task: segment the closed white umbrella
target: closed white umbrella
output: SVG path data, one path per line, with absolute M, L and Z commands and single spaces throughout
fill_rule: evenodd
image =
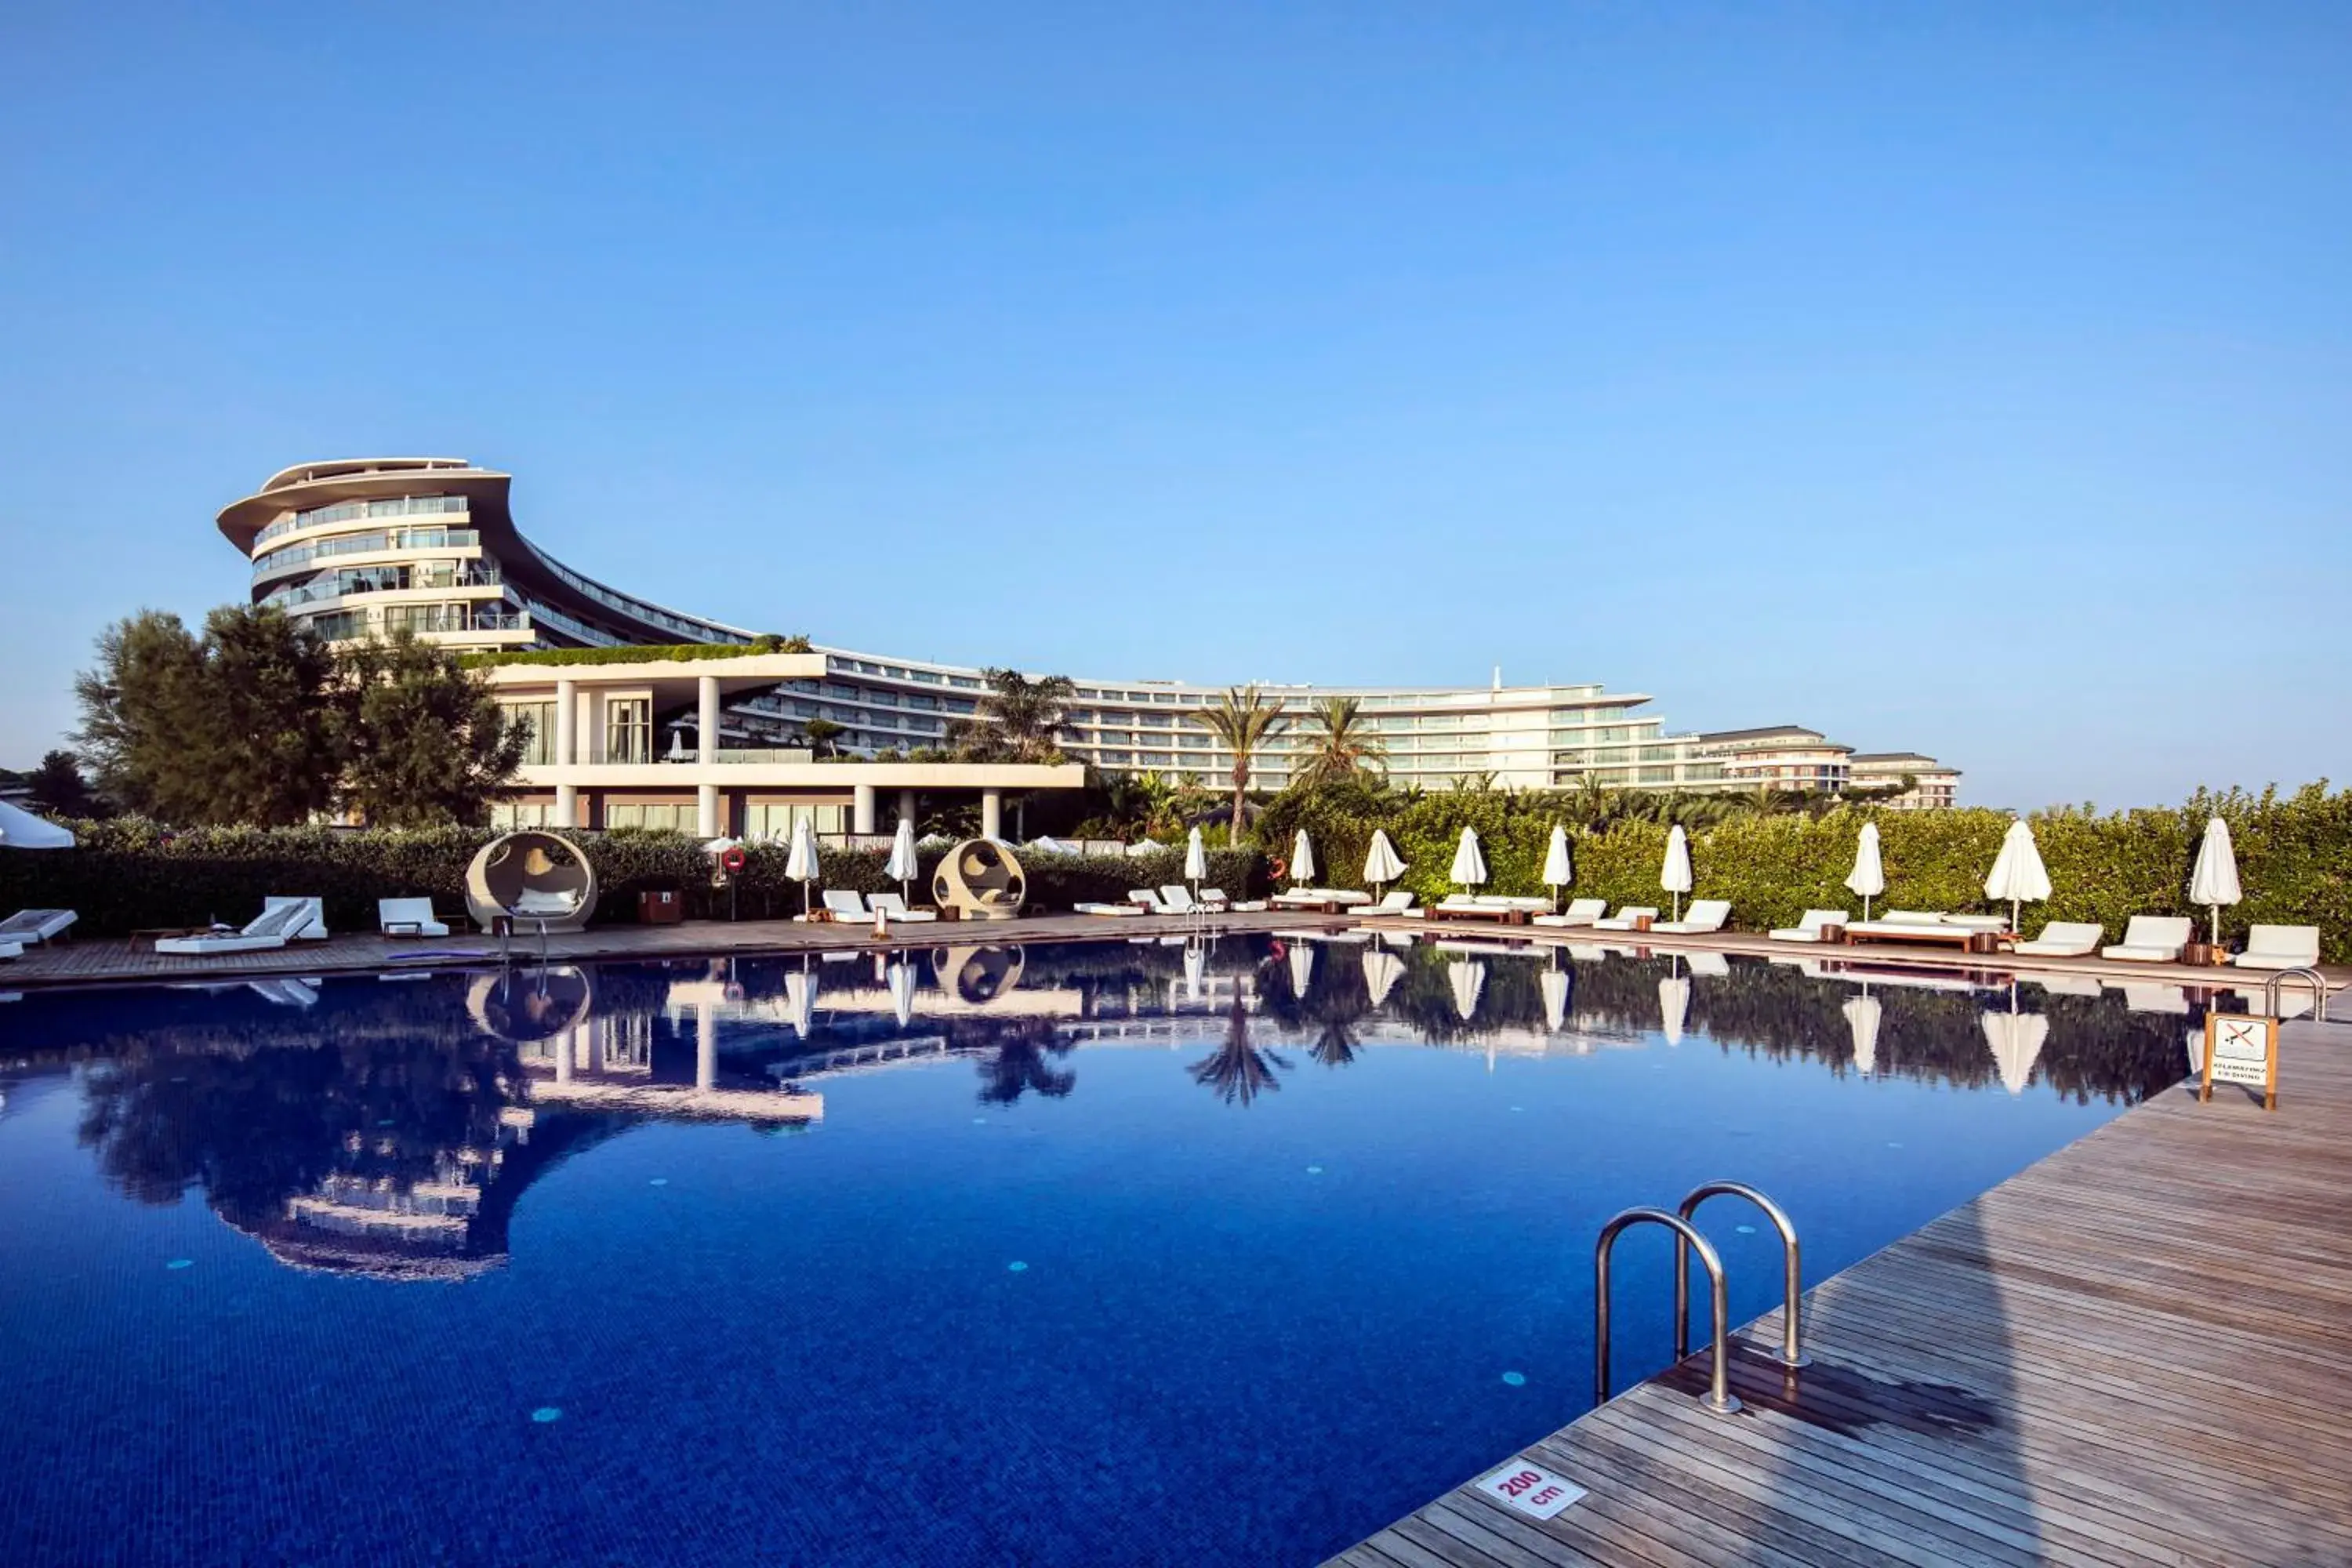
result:
M 1381 948 L 1371 948 L 1363 952 L 1361 963 L 1370 1005 L 1376 1009 L 1383 1005 L 1395 986 L 1405 975 L 1405 964 L 1396 955 Z
M 1482 962 L 1458 960 L 1448 963 L 1448 978 L 1458 1017 L 1466 1024 L 1473 1020 L 1483 994 L 1487 970 Z
M 2190 902 L 2208 906 L 2210 916 L 2210 942 L 2219 946 L 2218 921 L 2220 906 L 2236 904 L 2243 899 L 2231 838 L 2227 823 L 2217 815 L 2210 817 L 2193 869 L 2189 888 Z
M 1867 994 L 1866 988 L 1864 994 L 1845 1002 L 1841 1008 L 1849 1025 L 1853 1043 L 1854 1062 L 1858 1071 L 1865 1076 L 1873 1074 L 1883 1009 L 1880 1001 Z
M 885 866 L 885 875 L 902 883 L 902 899 L 911 903 L 911 881 L 919 874 L 912 819 L 902 816 L 898 822 L 889 858 Z
M 1196 824 L 1189 830 L 1183 868 L 1183 874 L 1197 897 L 1201 884 L 1207 875 L 1204 843 L 1201 829 Z
M 819 858 L 816 839 L 812 819 L 803 816 L 794 820 L 785 872 L 786 878 L 801 882 L 803 889 L 803 916 L 809 912 L 811 899 L 810 885 L 819 877 Z
M 1879 830 L 1875 823 L 1865 823 L 1861 829 L 1855 862 L 1843 885 L 1864 900 L 1864 921 L 1870 919 L 1870 900 L 1885 892 L 1885 882 L 1881 856 Z
M 2040 901 L 2048 898 L 2053 889 L 2029 824 L 2021 818 L 2011 822 L 1984 887 L 1986 898 L 1996 900 L 2007 900 L 2012 905 L 2011 931 L 2018 931 L 2021 901 Z
M 1660 888 L 1673 895 L 1674 912 L 1671 918 L 1679 921 L 1679 897 L 1693 889 L 1694 880 L 1686 836 L 1681 825 L 1675 825 L 1670 830 L 1659 880 Z
M 1573 984 L 1570 972 L 1559 968 L 1547 968 L 1538 977 L 1548 1029 L 1552 1033 L 1559 1033 L 1565 1028 Z
M 1295 885 L 1303 886 L 1312 881 L 1318 872 L 1311 843 L 1305 829 L 1301 828 L 1295 833 L 1290 868 L 1290 872 Z
M 1563 825 L 1555 824 L 1551 829 L 1541 879 L 1544 884 L 1555 890 L 1556 909 L 1559 900 L 1559 891 L 1572 883 L 1573 871 L 1567 837 Z
M 1690 981 L 1677 973 L 1670 973 L 1669 977 L 1662 978 L 1658 984 L 1663 1033 L 1669 1046 L 1678 1046 L 1684 1035 L 1691 991 Z
M 898 1024 L 903 1028 L 910 1026 L 914 1016 L 917 982 L 913 965 L 901 962 L 890 964 L 887 977 L 887 987 L 891 997 Z
M 1401 877 L 1407 868 L 1383 829 L 1376 829 L 1369 847 L 1363 871 L 1364 881 L 1374 889 L 1376 897 L 1380 896 L 1384 885 Z
M 1458 886 L 1472 887 L 1483 885 L 1488 879 L 1487 868 L 1475 828 L 1465 826 L 1450 870 L 1450 879 Z
M 1311 984 L 1315 966 L 1316 948 L 1314 943 L 1302 940 L 1295 940 L 1289 943 L 1287 954 L 1288 970 L 1294 997 L 1304 999 Z
M 2016 991 L 2012 983 L 2009 1013 L 1986 1012 L 1981 1015 L 1982 1026 L 2002 1082 L 2013 1096 L 2021 1094 L 2028 1084 L 2036 1059 L 2047 1037 L 2048 1021 L 2039 1015 L 2016 1012 Z
M 68 848 L 75 846 L 76 838 L 69 830 L 5 802 L 0 802 L 0 847 L 28 849 Z

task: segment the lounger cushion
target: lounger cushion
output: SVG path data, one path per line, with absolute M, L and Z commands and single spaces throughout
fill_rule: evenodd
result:
M 865 920 L 870 915 L 861 894 L 855 890 L 827 889 L 821 893 L 821 900 L 824 908 L 837 917 L 849 920 Z
M 53 909 L 26 909 L 0 921 L 0 941 L 24 944 L 54 941 L 74 923 L 78 918 L 75 910 Z
M 2234 965 L 2250 968 L 2278 969 L 2317 966 L 2320 955 L 2320 931 L 2317 926 L 2254 925 L 2250 928 L 2246 950 L 2233 957 Z

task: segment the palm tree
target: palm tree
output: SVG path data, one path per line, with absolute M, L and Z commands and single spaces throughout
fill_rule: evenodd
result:
M 1305 782 L 1322 783 L 1383 767 L 1387 759 L 1386 746 L 1373 731 L 1371 721 L 1362 716 L 1360 699 L 1331 696 L 1316 701 L 1309 715 L 1310 735 L 1298 777 Z
M 988 668 L 982 672 L 988 690 L 977 700 L 975 717 L 956 723 L 950 735 L 960 752 L 977 761 L 1000 756 L 1024 763 L 1051 760 L 1058 752 L 1058 743 L 1067 724 L 1067 708 L 1076 690 L 1067 676 L 1028 677 L 1010 668 Z
M 1230 689 L 1209 708 L 1192 712 L 1187 718 L 1209 731 L 1233 756 L 1233 793 L 1231 841 L 1237 846 L 1241 843 L 1246 792 L 1254 756 L 1265 742 L 1283 730 L 1285 723 L 1279 700 L 1270 700 L 1255 685 Z

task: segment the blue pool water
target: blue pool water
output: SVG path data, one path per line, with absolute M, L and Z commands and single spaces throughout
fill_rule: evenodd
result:
M 1575 1416 L 1591 1402 L 1591 1238 L 1609 1214 L 1726 1175 L 1762 1184 L 1797 1217 L 1816 1279 L 1925 1223 L 2180 1076 L 2189 1016 L 2178 993 L 2057 994 L 1957 976 L 1937 989 L 1762 963 L 1455 952 L 1230 937 L 1216 942 L 940 949 L 907 962 L 718 961 L 23 996 L 0 1010 L 0 1563 L 1091 1563 L 1317 1561 Z M 1667 1359 L 1664 1244 L 1635 1235 L 1621 1248 L 1620 1384 Z M 1778 1243 L 1729 1204 L 1708 1211 L 1741 1320 L 1774 1304 Z M 791 1084 L 824 1097 L 821 1121 L 780 1120 Z

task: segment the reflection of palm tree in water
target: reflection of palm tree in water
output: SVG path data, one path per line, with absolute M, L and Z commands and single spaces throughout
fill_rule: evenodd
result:
M 989 1022 L 986 1033 L 993 1037 L 994 1052 L 979 1062 L 982 1083 L 978 1099 L 984 1104 L 1011 1105 L 1030 1090 L 1052 1099 L 1069 1095 L 1076 1079 L 1073 1070 L 1055 1067 L 1048 1057 L 1067 1055 L 1072 1045 L 1057 1037 L 1049 1019 L 1013 1019 Z
M 1225 1037 L 1218 1050 L 1192 1068 L 1194 1081 L 1210 1087 L 1226 1102 L 1247 1106 L 1261 1093 L 1279 1089 L 1276 1069 L 1287 1070 L 1290 1064 L 1273 1052 L 1255 1047 L 1249 1038 L 1247 1012 L 1240 997 L 1236 996 L 1232 1005 Z
M 1357 1043 L 1349 1017 L 1332 1016 L 1323 1018 L 1320 1032 L 1309 1050 L 1310 1057 L 1324 1067 L 1336 1068 L 1349 1065 L 1356 1058 Z

